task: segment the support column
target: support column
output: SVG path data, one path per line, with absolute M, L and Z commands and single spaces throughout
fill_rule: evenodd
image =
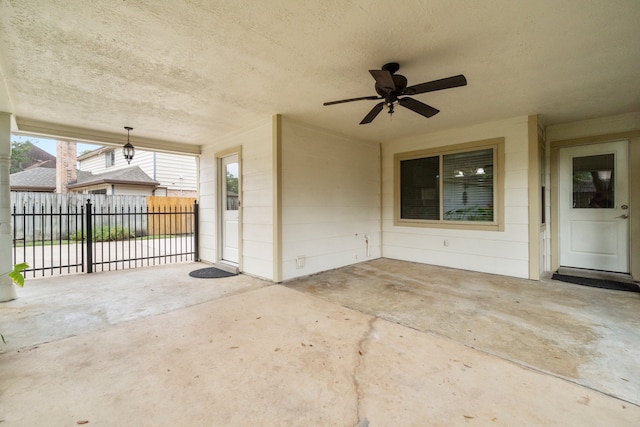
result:
M 0 274 L 11 271 L 13 267 L 12 254 L 11 219 L 10 192 L 10 164 L 11 142 L 11 114 L 4 112 L 0 112 Z M 0 302 L 10 301 L 17 298 L 15 287 L 10 278 L 5 274 L 0 277 Z

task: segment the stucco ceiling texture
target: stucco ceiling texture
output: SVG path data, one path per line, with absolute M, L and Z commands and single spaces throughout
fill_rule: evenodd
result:
M 638 83 L 640 67 L 640 2 L 634 0 L 451 1 L 291 0 L 248 1 L 148 0 L 0 0 L 0 69 L 5 85 L 0 87 L 0 103 L 19 118 L 116 133 L 126 126 L 134 127 L 134 135 L 187 144 L 208 144 L 216 138 L 279 114 L 361 139 L 379 141 L 521 115 L 539 114 L 546 125 L 640 110 Z M 397 61 L 410 85 L 464 73 L 468 86 L 414 96 L 442 111 L 430 120 L 401 107 L 392 117 L 382 113 L 371 125 L 358 124 L 377 101 L 363 101 L 323 107 L 323 102 L 375 94 L 373 79 L 367 71 Z

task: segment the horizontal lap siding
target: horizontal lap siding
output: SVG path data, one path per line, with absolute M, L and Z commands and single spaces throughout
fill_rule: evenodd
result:
M 156 153 L 155 178 L 162 185 L 175 192 L 184 191 L 197 191 L 197 162 L 196 157 L 164 153 Z M 153 178 L 153 163 L 150 165 L 141 166 L 148 175 Z
M 200 161 L 200 213 L 201 259 L 208 262 L 218 262 L 217 245 L 218 239 L 217 222 L 217 172 L 216 153 L 240 146 L 242 150 L 241 158 L 242 170 L 241 184 L 242 194 L 242 249 L 241 260 L 242 272 L 270 280 L 273 279 L 273 202 L 272 131 L 271 118 L 256 127 L 221 138 L 210 145 L 204 145 Z
M 283 280 L 289 279 L 351 264 L 380 256 L 380 218 L 379 145 L 339 136 L 283 118 L 282 139 L 282 220 Z M 298 268 L 297 257 L 304 257 L 304 267 Z M 369 253 L 367 257 L 365 236 L 369 236 Z
M 528 128 L 527 117 L 521 117 L 414 137 L 383 143 L 383 246 L 382 253 L 384 257 L 505 275 L 527 278 L 529 257 L 528 248 Z M 394 154 L 500 137 L 505 137 L 504 194 L 505 231 L 460 230 L 435 228 L 402 227 L 394 225 L 393 206 L 394 201 L 393 160 Z M 446 239 L 448 246 L 443 243 Z

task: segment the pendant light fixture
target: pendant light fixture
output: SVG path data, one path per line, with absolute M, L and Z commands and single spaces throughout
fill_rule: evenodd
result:
M 130 143 L 129 138 L 129 134 L 132 129 L 134 128 L 126 126 L 123 128 L 127 130 L 127 142 L 123 147 L 123 148 L 122 152 L 124 157 L 129 165 L 134 156 L 135 152 L 135 150 L 132 144 Z

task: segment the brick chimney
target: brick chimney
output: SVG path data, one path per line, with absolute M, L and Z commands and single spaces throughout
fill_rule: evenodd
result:
M 72 182 L 76 181 L 77 177 L 77 148 L 75 142 L 57 141 L 56 172 L 56 192 L 64 194 L 68 192 L 67 185 Z

